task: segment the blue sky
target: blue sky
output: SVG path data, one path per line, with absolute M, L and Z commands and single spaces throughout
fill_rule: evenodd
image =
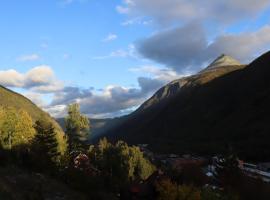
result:
M 244 63 L 248 63 L 257 56 L 270 48 L 270 12 L 268 0 L 236 0 L 220 1 L 206 0 L 203 4 L 197 0 L 104 0 L 8 0 L 0 2 L 0 22 L 1 30 L 0 45 L 0 84 L 10 88 L 25 95 L 44 109 L 57 117 L 65 115 L 66 104 L 77 102 L 81 104 L 82 111 L 92 117 L 110 117 L 125 114 L 137 107 L 160 87 L 168 82 L 180 77 L 194 73 L 204 67 L 220 54 L 225 53 L 234 57 Z
M 120 49 L 125 50 L 135 39 L 150 33 L 150 29 L 138 29 L 135 27 L 126 28 L 120 25 L 124 18 L 115 11 L 116 1 L 107 1 L 111 3 L 94 0 L 90 2 L 74 2 L 69 4 L 65 4 L 61 1 L 49 0 L 51 1 L 38 1 L 34 0 L 20 1 L 10 1 L 1 4 L 0 12 L 1 16 L 0 20 L 2 36 L 0 40 L 3 48 L 0 49 L 1 57 L 1 65 L 5 70 L 13 67 L 19 71 L 24 72 L 37 65 L 44 64 L 52 66 L 55 72 L 60 79 L 72 84 L 81 85 L 87 87 L 93 85 L 98 88 L 102 88 L 109 84 L 122 84 L 129 85 L 132 78 L 135 83 L 136 80 L 133 74 L 129 73 L 126 66 L 137 66 L 140 62 L 134 59 L 108 59 L 96 60 L 91 58 L 108 55 L 113 51 Z M 17 57 L 32 54 L 38 54 L 41 58 L 36 61 L 30 62 L 18 62 Z M 110 34 L 117 34 L 117 41 L 107 42 L 101 42 Z M 103 73 L 109 70 L 111 73 Z

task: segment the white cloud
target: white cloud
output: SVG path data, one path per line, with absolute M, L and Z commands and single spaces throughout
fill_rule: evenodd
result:
M 22 87 L 24 84 L 24 75 L 19 73 L 15 70 L 13 69 L 9 69 L 11 70 L 1 71 L 0 72 L 0 84 L 7 87 Z
M 24 62 L 31 61 L 35 61 L 40 59 L 40 56 L 37 54 L 32 54 L 28 55 L 23 55 L 17 58 L 18 61 Z
M 145 20 L 139 17 L 135 18 L 129 19 L 121 23 L 122 26 L 126 26 L 138 24 L 136 25 L 148 25 L 152 23 L 154 21 L 152 20 Z
M 66 108 L 68 104 L 76 102 L 80 104 L 82 112 L 92 117 L 110 117 L 117 116 L 129 113 L 136 108 L 155 92 L 158 89 L 168 82 L 177 78 L 182 77 L 171 69 L 163 68 L 159 68 L 152 66 L 144 66 L 131 69 L 132 72 L 139 72 L 144 74 L 148 73 L 147 77 L 144 76 L 138 77 L 138 87 L 125 87 L 117 85 L 110 85 L 100 91 L 92 88 L 84 89 L 77 87 L 64 86 L 62 82 L 56 78 L 52 69 L 48 66 L 37 66 L 25 73 L 21 73 L 13 70 L 0 71 L 0 84 L 8 87 L 21 88 L 26 92 L 22 92 L 22 93 L 43 109 L 55 117 L 63 117 L 66 113 Z
M 91 58 L 95 60 L 100 60 L 112 58 L 133 58 L 137 59 L 138 57 L 135 47 L 133 44 L 130 44 L 127 49 L 119 49 L 110 53 L 109 55 L 102 56 L 98 56 Z
M 245 63 L 249 62 L 257 56 L 268 50 L 270 45 L 270 25 L 265 26 L 256 31 L 250 32 L 245 32 L 237 34 L 222 34 L 213 39 L 211 43 L 208 42 L 206 34 L 203 27 L 198 23 L 193 23 L 185 26 L 158 32 L 150 37 L 140 41 L 137 45 L 137 48 L 140 54 L 146 58 L 164 64 L 177 71 L 181 72 L 186 69 L 197 70 L 201 69 L 202 65 L 211 61 L 221 54 L 225 53 Z
M 197 0 L 131 0 L 124 0 L 122 4 L 117 6 L 116 9 L 119 13 L 123 14 L 127 14 L 131 16 L 147 17 L 151 17 L 158 22 L 162 24 L 170 22 L 187 22 L 191 20 L 212 20 L 223 23 L 229 23 L 246 18 L 250 19 L 269 7 L 270 3 L 269 0 L 257 0 L 255 4 L 253 0 L 203 0 L 205 1 Z
M 42 94 L 29 91 L 29 92 L 24 93 L 22 94 L 31 100 L 31 101 L 41 108 L 45 107 L 47 105 L 45 101 L 44 101 L 42 97 L 44 96 Z
M 50 115 L 56 118 L 60 118 L 66 116 L 67 112 L 67 106 L 65 105 L 58 105 L 54 106 L 48 106 L 43 108 L 46 112 L 50 113 Z
M 149 65 L 151 66 L 145 65 L 147 66 L 143 66 L 129 69 L 129 71 L 138 73 L 142 73 L 145 75 L 149 75 L 154 79 L 159 80 L 165 83 L 174 80 L 190 75 L 192 74 L 189 72 L 188 71 L 183 74 L 180 74 L 174 70 L 170 68 L 162 68 L 153 66 Z
M 132 111 L 136 108 L 148 98 L 161 87 L 167 83 L 171 81 L 182 77 L 189 74 L 180 74 L 173 70 L 168 68 L 163 68 L 152 66 L 143 66 L 141 67 L 131 68 L 130 71 L 136 73 L 142 73 L 143 76 L 138 77 L 138 87 L 125 87 L 117 85 L 109 85 L 99 92 L 92 88 L 86 89 L 82 89 L 78 87 L 66 87 L 62 90 L 56 93 L 55 94 L 52 101 L 50 105 L 46 107 L 49 112 L 55 116 L 63 116 L 65 113 L 66 105 L 76 102 L 81 105 L 81 111 L 89 116 L 94 117 L 110 117 L 122 115 Z
M 118 6 L 117 5 L 116 9 L 119 13 L 124 14 L 128 14 L 130 11 L 128 7 Z
M 56 91 L 60 90 L 63 86 L 62 82 L 57 80 L 51 67 L 45 65 L 41 65 L 33 68 L 27 72 L 26 73 L 22 73 L 15 71 L 17 70 L 12 69 L 4 71 L 0 71 L 0 84 L 7 87 L 13 87 L 20 88 L 29 89 L 41 92 L 49 92 Z
M 111 33 L 101 41 L 106 42 L 108 42 L 116 40 L 118 37 L 116 34 L 113 34 Z
M 270 46 L 270 25 L 267 25 L 257 30 L 258 31 L 239 33 L 241 34 L 226 34 L 218 36 L 207 48 L 207 50 L 205 53 L 216 56 L 216 52 L 222 52 L 226 54 L 230 55 L 241 61 L 245 63 L 249 62 L 256 57 L 269 50 Z

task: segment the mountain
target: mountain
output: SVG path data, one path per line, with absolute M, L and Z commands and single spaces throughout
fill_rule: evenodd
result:
M 223 54 L 216 59 L 216 60 L 203 70 L 198 73 L 198 74 L 191 76 L 190 76 L 173 81 L 165 86 L 163 87 L 158 91 L 138 109 L 140 111 L 147 108 L 152 106 L 157 103 L 159 103 L 162 101 L 170 98 L 179 92 L 184 87 L 192 87 L 196 85 L 204 84 L 216 78 L 233 71 L 244 68 L 246 66 L 244 65 L 243 65 L 238 61 L 229 56 Z
M 7 107 L 13 107 L 17 109 L 22 109 L 26 111 L 31 117 L 34 122 L 42 118 L 44 118 L 53 123 L 54 126 L 57 132 L 57 138 L 60 144 L 59 146 L 63 149 L 60 149 L 62 152 L 64 148 L 64 133 L 62 129 L 54 119 L 47 113 L 42 110 L 32 102 L 28 99 L 22 95 L 19 94 L 2 86 L 0 86 L 0 106 Z
M 150 145 L 150 148 L 158 152 L 162 152 L 210 154 L 224 153 L 230 149 L 238 153 L 242 158 L 250 160 L 264 160 L 270 156 L 270 149 L 268 148 L 270 136 L 270 81 L 269 77 L 270 71 L 270 51 L 257 59 L 247 66 L 243 65 L 227 56 L 222 55 L 204 70 L 195 75 L 174 81 L 162 88 L 151 98 L 142 105 L 138 110 L 126 117 L 121 124 L 102 135 L 112 140 L 122 139 L 132 143 L 146 143 Z
M 237 60 L 227 55 L 223 54 L 220 56 L 215 60 L 204 70 L 202 71 L 216 70 L 221 67 L 228 66 L 234 66 L 241 65 L 241 63 Z
M 91 132 L 90 137 L 97 137 L 101 135 L 105 132 L 113 128 L 119 124 L 120 124 L 124 117 L 120 117 L 118 118 L 109 118 L 101 119 L 89 118 L 90 124 L 90 128 Z M 56 120 L 60 126 L 61 126 L 64 131 L 65 129 L 65 119 L 63 118 L 57 118 Z

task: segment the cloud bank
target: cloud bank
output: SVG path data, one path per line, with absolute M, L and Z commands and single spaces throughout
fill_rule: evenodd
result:
M 136 16 L 147 17 L 151 17 L 155 19 L 158 23 L 163 24 L 167 24 L 173 22 L 188 22 L 192 20 L 210 20 L 226 24 L 229 23 L 234 22 L 237 20 L 254 17 L 268 8 L 270 4 L 269 0 L 257 0 L 256 3 L 252 0 L 203 0 L 205 1 L 197 0 L 132 0 L 124 0 L 122 4 L 116 7 L 117 11 L 122 14 L 127 14 L 132 17 Z
M 0 84 L 5 86 L 8 87 L 13 87 L 17 88 L 30 89 L 36 91 L 45 93 L 50 92 L 54 92 L 58 91 L 62 89 L 63 86 L 62 82 L 57 80 L 51 67 L 45 65 L 41 65 L 33 68 L 32 69 L 25 73 L 21 73 L 16 71 L 17 70 L 12 69 L 4 71 L 0 71 Z
M 270 26 L 267 25 L 256 31 L 252 32 L 246 32 L 238 34 L 226 34 L 218 35 L 213 41 L 209 43 L 203 27 L 197 23 L 192 23 L 179 28 L 175 28 L 159 32 L 137 43 L 138 52 L 144 57 L 170 67 L 179 72 L 188 68 L 192 68 L 196 69 L 213 60 L 218 56 L 223 53 L 230 55 L 244 63 L 248 63 L 255 57 L 267 50 L 270 46 Z
M 112 85 L 108 86 L 101 91 L 97 91 L 93 88 L 86 89 L 82 89 L 78 87 L 66 87 L 55 95 L 51 103 L 46 109 L 56 116 L 60 116 L 65 113 L 66 105 L 76 102 L 81 105 L 81 111 L 86 114 L 92 117 L 112 117 L 118 115 L 126 114 L 131 111 L 135 108 L 139 106 L 147 98 L 166 83 L 176 78 L 180 77 L 177 73 L 172 71 L 173 70 L 168 70 L 167 73 L 163 73 L 164 69 L 160 69 L 153 67 L 147 67 L 142 67 L 131 69 L 131 71 L 137 72 L 142 71 L 146 71 L 154 77 L 138 77 L 138 87 L 125 87 L 116 85 Z
M 147 73 L 149 77 L 138 77 L 137 82 L 139 86 L 133 87 L 125 87 L 117 85 L 110 85 L 100 91 L 92 87 L 85 89 L 78 87 L 70 86 L 66 85 L 56 77 L 54 72 L 50 66 L 43 65 L 41 66 L 37 66 L 26 72 L 22 73 L 12 69 L 4 71 L 0 71 L 0 84 L 6 87 L 24 89 L 23 94 L 39 106 L 51 114 L 55 117 L 63 117 L 66 113 L 66 108 L 68 104 L 75 103 L 79 103 L 81 106 L 81 111 L 91 117 L 111 117 L 128 113 L 138 106 L 147 98 L 166 83 L 176 78 L 180 77 L 177 73 L 170 69 L 164 69 L 151 66 L 144 66 L 130 69 L 131 72 L 136 73 Z M 46 98 L 49 96 L 51 96 L 49 103 Z

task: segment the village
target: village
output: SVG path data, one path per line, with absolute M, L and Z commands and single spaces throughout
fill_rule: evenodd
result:
M 171 154 L 156 154 L 151 151 L 147 148 L 149 144 L 138 144 L 138 146 L 147 158 L 155 164 L 161 168 L 169 168 L 173 169 L 177 171 L 181 171 L 185 166 L 196 166 L 200 167 L 204 174 L 208 177 L 214 178 L 214 174 L 216 173 L 217 162 L 221 160 L 220 156 L 204 157 L 187 154 L 183 155 Z M 238 159 L 238 166 L 241 171 L 247 176 L 257 179 L 259 179 L 267 183 L 270 183 L 270 162 L 260 163 L 255 164 L 246 162 Z

